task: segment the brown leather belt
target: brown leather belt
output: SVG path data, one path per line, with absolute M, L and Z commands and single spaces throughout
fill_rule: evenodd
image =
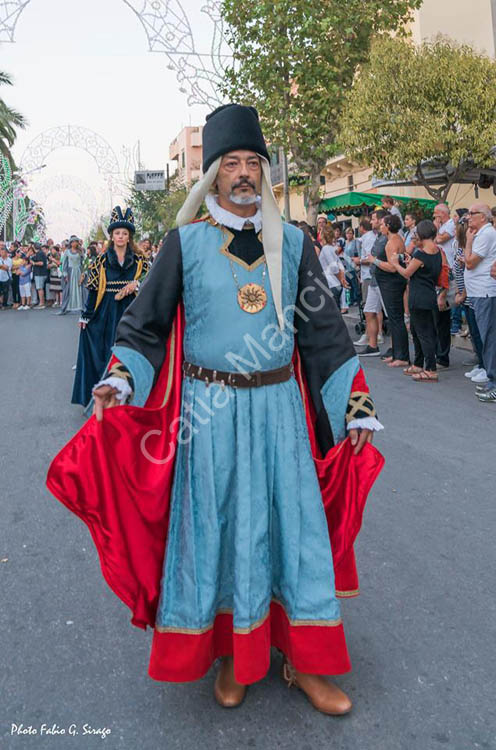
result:
M 217 370 L 212 370 L 184 362 L 183 369 L 185 376 L 197 379 L 205 382 L 207 386 L 214 383 L 223 387 L 228 386 L 236 388 L 246 388 L 266 386 L 289 381 L 295 372 L 292 363 L 281 368 L 268 371 L 260 371 L 241 373 L 226 372 Z

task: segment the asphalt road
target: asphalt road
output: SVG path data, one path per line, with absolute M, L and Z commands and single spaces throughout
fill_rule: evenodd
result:
M 236 750 L 249 749 L 416 750 L 496 748 L 496 542 L 496 406 L 477 403 L 460 362 L 467 354 L 455 352 L 453 369 L 443 374 L 439 385 L 418 385 L 374 359 L 364 364 L 385 430 L 375 442 L 386 456 L 387 464 L 371 495 L 357 549 L 362 595 L 342 606 L 353 671 L 337 681 L 354 699 L 352 715 L 337 719 L 317 714 L 298 690 L 288 690 L 278 676 L 279 662 L 275 654 L 268 678 L 250 688 L 244 705 L 233 712 L 219 708 L 212 697 L 213 672 L 196 684 L 182 685 L 158 684 L 146 676 L 151 635 L 131 627 L 127 608 L 109 591 L 100 573 L 97 556 L 86 527 L 45 490 L 45 476 L 51 458 L 83 422 L 80 408 L 69 404 L 77 342 L 76 317 L 56 317 L 49 311 L 0 312 L 0 461 L 1 495 L 0 568 L 1 586 L 0 629 L 0 748 L 73 749 L 102 747 L 135 750 Z M 11 734 L 12 724 L 36 728 L 37 734 Z M 94 729 L 111 729 L 105 737 L 83 733 L 85 724 Z M 66 734 L 41 735 L 41 725 L 65 730 Z M 74 724 L 78 735 L 68 734 Z

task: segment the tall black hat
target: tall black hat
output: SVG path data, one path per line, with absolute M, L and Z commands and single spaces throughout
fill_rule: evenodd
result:
M 124 215 L 120 206 L 116 206 L 112 211 L 108 232 L 111 233 L 114 229 L 123 228 L 129 230 L 130 233 L 134 234 L 135 230 L 135 223 L 131 208 L 127 208 Z
M 219 107 L 206 117 L 206 123 L 203 129 L 203 171 L 205 174 L 211 165 L 218 157 L 235 150 L 246 150 L 253 151 L 263 156 L 270 162 L 270 158 L 262 132 L 257 111 L 254 107 L 235 104 L 228 104 Z

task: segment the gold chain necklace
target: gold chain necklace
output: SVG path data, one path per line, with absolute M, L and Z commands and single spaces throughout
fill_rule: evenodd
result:
M 235 270 L 232 258 L 229 258 L 232 274 L 238 291 L 237 296 L 238 303 L 241 309 L 248 313 L 253 314 L 257 313 L 264 309 L 267 303 L 267 294 L 264 287 L 267 266 L 265 260 L 262 275 L 262 285 L 250 282 L 240 287 L 239 280 Z

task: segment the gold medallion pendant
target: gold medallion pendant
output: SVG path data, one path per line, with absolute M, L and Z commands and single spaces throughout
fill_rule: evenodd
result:
M 237 296 L 239 306 L 247 313 L 254 314 L 259 312 L 264 309 L 267 303 L 267 295 L 265 289 L 257 283 L 249 283 L 239 288 Z

